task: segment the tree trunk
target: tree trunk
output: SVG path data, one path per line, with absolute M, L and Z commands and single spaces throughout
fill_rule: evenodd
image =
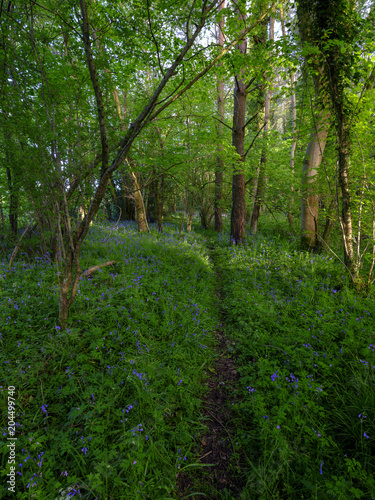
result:
M 145 208 L 142 197 L 140 188 L 138 183 L 137 176 L 135 172 L 131 171 L 131 175 L 133 183 L 134 199 L 135 197 L 136 214 L 139 232 L 147 232 L 151 233 L 148 225 L 147 220 Z
M 162 232 L 163 207 L 164 201 L 164 175 L 162 175 L 161 178 L 161 187 L 160 191 L 158 188 L 157 193 L 157 231 Z
M 296 127 L 297 117 L 296 101 L 295 84 L 295 76 L 292 72 L 290 79 L 291 83 L 292 97 L 292 101 L 291 105 L 292 109 L 292 116 L 293 138 L 290 154 L 290 166 L 292 178 L 291 190 L 294 194 L 294 189 L 293 180 L 295 171 L 294 167 L 295 161 L 295 153 L 297 145 L 297 131 Z M 288 210 L 288 220 L 289 226 L 292 231 L 293 227 L 293 209 L 294 199 L 293 194 L 290 198 Z
M 352 216 L 351 211 L 351 196 L 349 184 L 349 138 L 347 122 L 347 117 L 345 114 L 343 109 L 338 109 L 336 113 L 338 124 L 338 136 L 339 140 L 338 151 L 339 156 L 338 161 L 338 175 L 339 185 L 341 189 L 342 197 L 342 214 L 343 236 L 344 262 L 355 281 L 358 277 L 358 267 L 355 262 L 353 244 Z
M 224 165 L 222 153 L 222 148 L 219 144 L 217 154 L 217 161 L 215 173 L 215 200 L 214 204 L 215 218 L 215 232 L 222 232 L 223 227 L 222 218 L 222 191 L 223 173 Z M 224 83 L 222 78 L 218 81 L 217 94 L 217 108 L 219 121 L 224 122 Z M 220 21 L 218 31 L 218 45 L 222 48 L 224 44 L 223 27 L 224 29 L 224 16 Z M 217 134 L 219 141 L 222 139 L 223 133 L 223 124 L 218 121 L 217 128 Z M 225 7 L 225 0 L 220 4 L 219 11 Z
M 186 121 L 187 129 L 187 137 L 188 141 L 187 145 L 188 165 L 188 173 L 185 192 L 186 200 L 185 206 L 185 210 L 181 227 L 179 236 L 181 236 L 181 231 L 183 230 L 185 215 L 187 220 L 187 229 L 186 227 L 187 232 L 191 232 L 193 213 L 194 215 L 194 196 L 192 193 L 189 193 L 190 176 L 191 173 L 190 158 L 191 153 L 190 148 L 190 117 L 188 116 Z M 194 188 L 195 182 L 195 175 L 193 177 L 192 188 Z M 190 204 L 189 201 L 189 194 L 190 194 Z M 193 173 L 195 174 L 195 168 Z
M 246 195 L 244 165 L 245 160 L 244 147 L 245 131 L 246 97 L 247 99 L 246 84 L 242 79 L 243 70 L 240 75 L 236 75 L 235 83 L 232 137 L 232 145 L 234 146 L 239 158 L 234 166 L 234 172 L 232 180 L 232 198 L 231 221 L 231 241 L 235 244 L 245 242 L 245 217 L 246 213 L 245 196 Z M 241 55 L 246 55 L 247 43 L 245 38 L 237 47 Z M 239 22 L 244 21 L 244 17 L 241 13 L 239 16 Z
M 292 184 L 291 186 L 292 196 L 290 197 L 288 211 L 288 223 L 291 230 L 293 230 L 293 221 L 294 187 L 293 182 L 295 170 L 294 171 L 295 158 L 295 154 L 297 143 L 297 130 L 296 126 L 297 120 L 296 95 L 295 88 L 295 75 L 291 70 L 290 74 L 291 96 L 292 125 L 293 135 L 293 139 L 291 147 L 290 156 L 290 166 L 292 178 Z M 281 5 L 280 10 L 280 14 L 282 30 L 283 35 L 286 40 L 286 32 L 283 7 Z M 284 134 L 285 132 L 285 124 L 284 126 Z
M 270 114 L 270 107 L 272 92 L 268 90 L 265 98 L 263 138 L 264 144 L 260 162 L 258 182 L 257 183 L 257 187 L 251 221 L 251 233 L 255 234 L 257 231 L 260 211 L 264 194 L 264 186 L 267 158 L 267 142 Z M 269 40 L 273 42 L 274 38 L 274 26 L 275 18 L 271 15 L 269 27 Z
M 155 192 L 156 196 L 156 207 L 157 229 L 161 233 L 163 231 L 162 226 L 163 217 L 164 195 L 164 175 L 162 172 L 160 176 L 157 175 L 159 171 L 155 171 L 156 178 L 155 183 L 156 181 L 156 188 Z M 158 135 L 160 151 L 160 155 L 163 156 L 164 152 L 164 146 L 162 134 L 160 129 L 155 123 L 155 128 Z M 159 179 L 160 178 L 160 185 L 159 183 Z
M 330 244 L 329 243 L 330 234 L 332 227 L 333 223 L 333 219 L 331 215 L 335 204 L 333 199 L 330 203 L 328 210 L 327 216 L 322 238 L 326 245 Z
M 301 210 L 302 247 L 307 249 L 317 251 L 319 247 L 318 230 L 319 202 L 319 197 L 317 193 L 317 178 L 318 170 L 321 164 L 325 148 L 329 125 L 329 116 L 328 112 L 321 112 L 310 134 L 310 141 L 307 147 L 305 158 L 303 164 L 302 187 Z
M 194 212 L 191 208 L 190 209 L 187 216 L 187 232 L 191 232 L 192 228 L 192 223 Z
M 14 177 L 14 173 L 12 177 L 11 169 L 8 167 L 6 168 L 8 183 L 8 188 L 10 193 L 9 216 L 9 220 L 11 231 L 12 233 L 17 234 L 18 230 L 18 189 Z
M 5 236 L 5 220 L 3 210 L 2 199 L 0 196 L 0 215 L 2 226 L 3 233 Z
M 69 296 L 69 292 L 71 284 L 71 275 L 63 277 L 63 281 L 60 285 L 59 292 L 59 318 L 61 329 L 65 331 L 67 324 L 69 309 L 68 300 Z
M 314 85 L 316 98 L 320 98 L 323 102 L 323 108 L 320 112 L 316 120 L 313 115 L 314 122 L 310 137 L 310 141 L 307 147 L 306 154 L 303 164 L 301 210 L 301 239 L 302 247 L 308 249 L 315 251 L 319 249 L 318 229 L 319 207 L 319 196 L 317 190 L 317 174 L 322 161 L 329 128 L 330 113 L 327 109 L 327 94 L 324 82 L 324 69 L 321 60 L 318 56 L 310 54 L 307 60 L 307 65 L 312 71 Z M 298 3 L 297 10 L 299 31 L 304 45 L 310 44 L 316 47 L 319 42 L 319 38 L 316 34 L 317 27 L 314 23 L 316 5 L 309 0 L 302 0 Z

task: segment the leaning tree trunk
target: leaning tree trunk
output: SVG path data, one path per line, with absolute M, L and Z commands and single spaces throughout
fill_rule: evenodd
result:
M 147 220 L 145 208 L 140 188 L 138 183 L 137 176 L 135 172 L 131 171 L 131 175 L 132 179 L 135 202 L 137 218 L 138 228 L 140 232 L 150 232 Z

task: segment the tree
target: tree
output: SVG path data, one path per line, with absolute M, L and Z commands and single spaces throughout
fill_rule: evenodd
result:
M 301 226 L 302 247 L 315 251 L 319 248 L 320 242 L 318 237 L 319 231 L 319 195 L 317 191 L 317 181 L 318 171 L 323 159 L 330 121 L 330 115 L 325 102 L 320 109 L 318 116 L 313 116 L 313 123 L 310 137 L 310 141 L 307 147 L 302 170 Z M 313 26 L 314 21 L 313 12 L 313 2 L 300 1 L 297 9 L 298 19 L 298 25 L 302 43 L 306 55 L 305 60 L 307 65 L 312 73 L 316 97 L 318 102 L 324 100 L 323 81 L 323 67 L 315 54 L 311 54 L 317 47 L 317 41 Z
M 224 164 L 222 152 L 222 146 L 218 146 L 217 162 L 215 174 L 215 231 L 222 232 L 223 227 L 222 216 L 222 192 L 223 174 Z M 220 77 L 218 82 L 217 91 L 217 111 L 219 123 L 217 123 L 217 133 L 219 141 L 223 137 L 224 107 L 224 82 L 222 77 Z M 225 19 L 223 15 L 219 22 L 217 34 L 217 42 L 221 49 L 224 45 L 224 34 L 223 34 Z M 222 0 L 220 6 L 220 11 L 225 7 L 225 0 Z
M 312 56 L 316 63 L 321 102 L 329 111 L 320 111 L 320 118 L 315 128 L 316 138 L 323 132 L 323 142 L 326 137 L 324 130 L 327 126 L 328 118 L 332 118 L 336 134 L 337 150 L 337 182 L 341 192 L 341 200 L 336 192 L 336 207 L 342 235 L 344 262 L 353 283 L 359 282 L 359 264 L 361 259 L 359 247 L 355 256 L 353 244 L 353 198 L 351 186 L 350 159 L 352 148 L 352 130 L 358 116 L 359 104 L 365 90 L 369 86 L 366 81 L 355 105 L 348 89 L 355 86 L 360 77 L 362 64 L 360 54 L 357 45 L 359 41 L 360 29 L 364 25 L 357 12 L 355 3 L 345 0 L 333 0 L 327 3 L 320 0 L 309 1 L 301 0 L 298 7 L 299 11 L 300 26 L 306 25 L 306 19 L 309 18 L 309 30 L 308 35 L 315 45 Z M 360 226 L 361 210 L 359 216 L 359 228 Z M 318 151 L 321 156 L 323 151 Z M 339 206 L 341 201 L 341 212 Z
M 234 103 L 233 114 L 232 143 L 239 157 L 234 167 L 232 183 L 232 199 L 231 222 L 231 239 L 234 245 L 245 241 L 245 196 L 246 192 L 245 185 L 245 173 L 244 169 L 245 155 L 244 147 L 245 133 L 246 99 L 248 86 L 244 80 L 245 66 L 242 62 L 240 73 L 235 74 Z M 245 56 L 247 47 L 247 42 L 244 37 L 242 41 L 237 47 L 240 56 Z M 238 21 L 240 25 L 244 24 L 246 17 L 240 10 L 238 6 L 238 0 L 235 3 L 238 9 Z M 246 30 L 242 29 L 242 33 Z
M 163 76 L 159 84 L 145 104 L 138 116 L 130 125 L 125 135 L 117 147 L 114 158 L 110 161 L 110 152 L 106 120 L 105 105 L 103 98 L 103 94 L 93 54 L 87 5 L 85 0 L 80 0 L 81 17 L 79 20 L 86 59 L 95 96 L 98 125 L 100 134 L 101 152 L 98 156 L 101 167 L 101 176 L 92 198 L 86 215 L 73 232 L 70 222 L 68 206 L 68 198 L 71 194 L 74 186 L 70 186 L 70 190 L 62 199 L 63 213 L 65 217 L 66 239 L 66 245 L 63 274 L 59 296 L 59 314 L 61 326 L 66 327 L 69 309 L 74 300 L 80 278 L 82 274 L 79 262 L 80 249 L 89 229 L 89 224 L 97 212 L 104 197 L 107 185 L 112 175 L 119 167 L 127 156 L 133 143 L 146 125 L 154 120 L 156 116 L 183 94 L 200 78 L 206 74 L 227 52 L 258 24 L 259 20 L 242 32 L 240 36 L 235 38 L 219 55 L 214 58 L 180 90 L 177 90 L 184 80 L 180 81 L 178 87 L 158 105 L 161 94 L 176 74 L 179 67 L 185 60 L 185 56 L 191 51 L 209 16 L 215 13 L 217 6 L 215 1 L 210 4 L 205 0 L 199 9 L 194 2 L 189 11 L 185 14 L 186 24 L 186 33 L 189 34 L 190 24 L 194 18 L 195 28 L 184 44 L 180 43 L 181 48 L 168 69 L 164 70 L 161 65 L 159 46 L 153 33 L 152 20 L 156 14 L 151 15 L 149 3 L 145 6 L 146 22 L 149 28 L 150 35 L 156 49 L 160 70 Z M 158 5 L 160 15 L 165 11 L 164 6 Z M 181 14 L 185 13 L 185 5 L 181 6 Z M 94 4 L 91 8 L 95 14 Z
M 263 137 L 263 147 L 260 162 L 259 172 L 255 197 L 254 205 L 251 220 L 251 232 L 256 234 L 262 200 L 265 180 L 265 174 L 267 159 L 267 139 L 269 127 L 271 98 L 272 94 L 271 88 L 267 90 L 264 101 L 264 114 Z M 269 39 L 272 43 L 274 39 L 274 24 L 275 20 L 274 16 L 271 16 L 269 24 Z M 271 87 L 272 82 L 270 77 L 269 82 L 269 87 Z

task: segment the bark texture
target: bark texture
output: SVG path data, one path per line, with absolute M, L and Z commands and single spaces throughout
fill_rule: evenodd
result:
M 300 0 L 298 8 L 299 23 L 302 34 L 308 41 L 312 41 L 319 46 L 322 55 L 312 55 L 318 66 L 318 77 L 314 77 L 321 89 L 323 104 L 328 104 L 336 128 L 338 159 L 338 182 L 341 192 L 341 215 L 337 204 L 339 220 L 342 233 L 344 257 L 344 261 L 353 283 L 357 282 L 359 269 L 358 262 L 359 256 L 355 257 L 353 245 L 352 210 L 349 176 L 350 136 L 351 106 L 346 93 L 347 81 L 353 77 L 353 54 L 357 36 L 355 22 L 355 3 L 347 0 L 337 0 L 330 2 Z M 304 26 L 308 20 L 308 31 Z

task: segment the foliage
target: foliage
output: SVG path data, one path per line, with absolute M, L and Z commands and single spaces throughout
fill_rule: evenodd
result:
M 375 436 L 373 315 L 375 255 L 374 140 L 374 2 L 345 0 L 278 2 L 273 15 L 281 21 L 283 7 L 289 32 L 272 43 L 266 41 L 268 17 L 257 25 L 259 13 L 272 7 L 269 1 L 227 2 L 224 10 L 204 1 L 87 0 L 88 32 L 102 107 L 87 63 L 82 34 L 82 8 L 69 2 L 23 1 L 1 3 L 0 43 L 0 259 L 0 328 L 2 396 L 9 385 L 17 385 L 17 447 L 21 465 L 17 470 L 18 498 L 54 498 L 80 495 L 84 498 L 117 498 L 120 489 L 127 498 L 177 498 L 177 474 L 197 468 L 198 435 L 205 429 L 199 412 L 204 371 L 214 360 L 212 332 L 217 323 L 214 295 L 215 286 L 223 290 L 222 307 L 241 376 L 235 415 L 238 431 L 235 441 L 245 486 L 239 498 L 370 498 L 375 490 L 373 457 Z M 215 173 L 218 154 L 224 161 L 222 209 L 230 211 L 233 168 L 239 158 L 232 145 L 234 74 L 249 82 L 244 146 L 248 217 L 253 206 L 261 155 L 268 159 L 258 235 L 248 235 L 248 245 L 231 248 L 227 231 L 214 236 L 210 229 L 215 198 Z M 300 252 L 301 165 L 322 106 L 332 111 L 324 158 L 312 185 L 319 198 L 318 234 L 332 221 L 331 252 L 325 244 L 320 255 Z M 116 265 L 99 270 L 88 279 L 81 277 L 65 332 L 56 319 L 64 273 L 72 292 L 74 273 L 107 260 L 116 260 Z M 151 226 L 151 236 L 139 235 L 129 218 L 136 218 L 132 174 L 134 170 L 150 223 L 160 217 L 178 224 L 163 223 L 163 234 Z M 78 243 L 78 209 L 88 210 L 99 185 L 104 186 L 94 210 L 96 225 Z M 353 259 L 361 288 L 350 290 L 348 276 L 341 264 L 345 239 L 353 248 Z M 262 136 L 265 91 L 272 80 L 270 131 Z M 222 134 L 218 136 L 217 83 L 222 79 L 225 97 Z M 126 161 L 111 172 L 106 190 L 103 173 L 126 143 Z M 211 68 L 212 62 L 221 52 L 215 33 L 223 16 L 225 55 Z M 22 242 L 12 270 L 7 270 L 11 253 L 29 221 L 32 227 Z M 168 73 L 169 79 L 133 134 L 135 123 Z M 239 31 L 250 28 L 247 53 L 241 55 L 236 47 Z M 216 281 L 206 245 L 208 238 L 215 242 L 214 258 L 220 272 Z M 338 162 L 341 156 L 348 197 L 339 194 Z M 342 229 L 343 212 L 350 204 L 353 234 Z M 179 56 L 196 27 L 205 25 L 182 60 Z M 109 150 L 106 159 L 98 114 L 102 113 Z M 296 20 L 298 9 L 307 15 L 305 37 Z M 4 430 L 1 447 L 4 480 L 7 450 Z M 194 233 L 182 233 L 189 216 L 193 218 Z M 291 96 L 295 93 L 297 118 L 294 128 Z M 238 7 L 244 15 L 246 27 L 239 20 Z M 120 219 L 119 226 L 103 222 Z M 290 148 L 296 140 L 293 162 Z

